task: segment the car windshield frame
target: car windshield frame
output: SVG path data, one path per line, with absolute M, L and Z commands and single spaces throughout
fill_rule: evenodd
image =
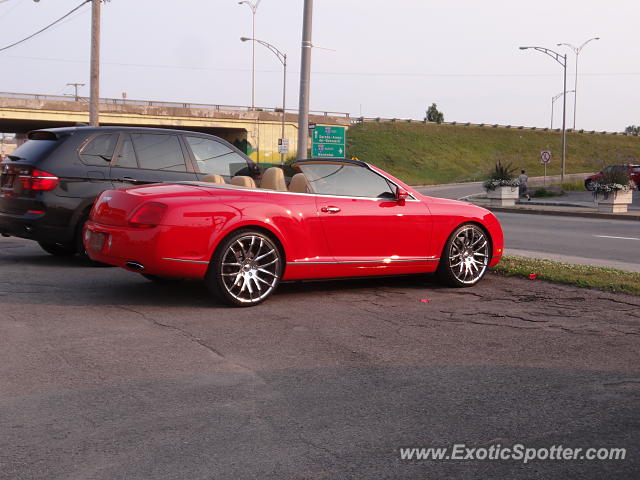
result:
M 337 159 L 308 159 L 296 161 L 291 164 L 295 171 L 307 174 L 304 172 L 302 167 L 314 165 L 336 165 L 354 167 L 359 167 L 368 172 L 383 179 L 389 187 L 391 196 L 367 196 L 344 193 L 337 194 L 317 192 L 317 191 L 310 192 L 311 195 L 331 197 L 341 198 L 370 199 L 387 201 L 395 199 L 396 191 L 400 187 L 396 182 L 374 169 L 368 164 L 359 160 Z M 412 193 L 408 192 L 410 196 L 409 200 L 416 200 Z

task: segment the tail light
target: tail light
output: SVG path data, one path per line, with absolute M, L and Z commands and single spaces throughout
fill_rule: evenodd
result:
M 167 205 L 157 202 L 150 202 L 144 204 L 137 209 L 131 217 L 129 221 L 130 225 L 137 228 L 151 228 L 160 224 L 167 210 Z
M 20 175 L 19 178 L 23 189 L 26 190 L 49 191 L 55 189 L 59 181 L 58 177 L 47 172 L 35 169 L 28 175 Z

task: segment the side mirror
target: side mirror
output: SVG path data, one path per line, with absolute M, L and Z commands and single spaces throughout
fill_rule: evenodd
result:
M 409 199 L 409 194 L 406 190 L 401 187 L 397 186 L 395 194 L 395 199 L 399 205 L 404 205 L 405 202 L 408 197 Z

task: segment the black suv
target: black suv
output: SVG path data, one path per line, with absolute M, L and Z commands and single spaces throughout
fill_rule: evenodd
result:
M 236 175 L 259 176 L 260 172 L 256 164 L 231 144 L 215 136 L 195 132 L 148 128 L 120 127 L 73 127 L 38 130 L 28 133 L 28 141 L 19 147 L 0 164 L 0 234 L 36 240 L 44 250 L 54 255 L 86 255 L 82 242 L 82 230 L 95 199 L 104 190 L 128 186 L 167 181 L 196 181 L 211 173 L 221 175 L 227 180 Z

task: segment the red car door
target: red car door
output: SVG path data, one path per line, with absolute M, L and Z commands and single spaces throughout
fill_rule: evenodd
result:
M 318 196 L 316 200 L 319 214 L 330 252 L 338 262 L 381 262 L 392 263 L 414 260 L 426 260 L 429 249 L 431 221 L 428 209 L 422 202 L 415 200 L 408 200 L 401 204 L 392 199 L 349 198 L 325 196 Z
M 316 196 L 316 205 L 330 253 L 338 264 L 353 265 L 356 270 L 353 274 L 364 273 L 363 268 L 389 269 L 396 266 L 403 271 L 410 267 L 415 269 L 419 265 L 418 271 L 423 271 L 425 264 L 434 261 L 428 257 L 431 230 L 431 217 L 426 204 L 412 198 L 399 202 L 395 200 L 395 185 L 360 162 L 323 162 L 299 164 Z

